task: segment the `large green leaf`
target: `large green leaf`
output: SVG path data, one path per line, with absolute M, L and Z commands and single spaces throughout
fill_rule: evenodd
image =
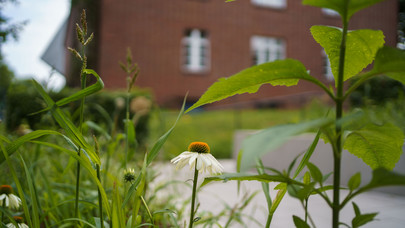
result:
M 361 85 L 367 80 L 373 77 L 380 75 L 385 75 L 404 84 L 405 84 L 405 51 L 394 48 L 387 46 L 383 46 L 385 47 L 380 48 L 377 53 L 375 58 L 374 65 L 373 69 L 370 71 L 360 75 L 359 79 L 348 89 L 345 95 L 345 99 L 357 88 Z
M 377 53 L 374 65 L 372 72 L 374 73 L 387 75 L 387 76 L 399 81 L 405 85 L 405 51 L 390 47 L 385 46 L 380 49 Z
M 342 16 L 346 15 L 346 18 L 349 19 L 352 15 L 360 10 L 375 4 L 384 0 L 303 0 L 303 4 L 306 5 L 310 5 L 318 7 L 331 9 L 336 11 Z
M 309 81 L 319 86 L 329 92 L 329 90 L 318 80 L 308 74 L 304 65 L 299 61 L 291 59 L 287 59 L 285 60 L 280 60 L 266 63 L 248 68 L 228 78 L 221 78 L 210 87 L 208 89 L 194 105 L 189 108 L 186 112 L 188 112 L 200 106 L 227 98 L 236 94 L 251 93 L 257 92 L 261 85 L 265 84 L 291 86 L 296 85 L 300 79 Z
M 321 119 L 315 120 L 298 124 L 281 125 L 263 130 L 258 133 L 251 136 L 244 140 L 242 144 L 242 148 L 243 152 L 241 162 L 241 171 L 243 172 L 248 170 L 252 164 L 255 164 L 256 160 L 266 153 L 279 147 L 293 136 L 303 133 L 308 132 L 311 130 L 318 129 L 327 125 L 331 124 L 334 120 L 327 118 L 323 118 Z
M 384 41 L 384 36 L 382 32 L 383 31 L 363 29 L 359 30 L 349 31 L 347 35 L 346 46 L 345 66 L 344 71 L 344 81 L 354 76 L 360 72 L 371 63 L 372 63 L 379 48 L 383 47 Z M 324 49 L 329 58 L 333 75 L 335 76 L 336 85 L 337 83 L 337 77 L 339 69 L 340 49 L 340 45 L 342 37 L 342 32 L 340 28 L 325 26 L 311 26 L 311 32 L 314 38 Z
M 344 148 L 354 155 L 360 158 L 373 169 L 379 168 L 380 167 L 392 170 L 402 154 L 402 148 L 404 141 L 404 135 L 401 129 L 390 123 L 386 123 L 380 126 L 370 123 L 360 129 L 349 132 L 344 144 Z

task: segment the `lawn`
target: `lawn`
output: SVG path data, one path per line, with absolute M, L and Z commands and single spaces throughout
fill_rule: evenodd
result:
M 202 141 L 206 142 L 210 145 L 212 153 L 218 158 L 230 158 L 232 154 L 233 136 L 236 130 L 241 129 L 261 129 L 281 124 L 294 123 L 307 119 L 311 119 L 324 113 L 317 107 L 316 103 L 301 109 L 272 109 L 226 110 L 202 111 L 186 114 L 180 119 L 173 132 L 164 146 L 164 157 L 171 158 L 186 150 L 189 143 L 193 141 Z M 178 111 L 163 110 L 158 113 L 155 113 L 151 119 L 150 128 L 150 139 L 154 140 L 172 125 L 177 117 Z

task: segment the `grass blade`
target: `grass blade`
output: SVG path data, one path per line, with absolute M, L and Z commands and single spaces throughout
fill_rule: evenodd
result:
M 187 96 L 188 95 L 186 95 L 183 102 L 182 107 L 176 120 L 173 126 L 162 136 L 156 142 L 148 155 L 147 160 L 147 166 L 151 165 L 150 164 L 154 159 L 157 155 L 164 144 L 169 136 L 172 132 L 177 123 L 181 117 L 184 113 L 185 104 Z
M 98 187 L 100 190 L 101 195 L 103 199 L 103 205 L 106 210 L 108 217 L 111 218 L 111 212 L 109 204 L 108 205 L 109 200 L 102 185 L 98 179 L 97 176 L 96 171 L 92 166 L 89 160 L 84 157 L 86 156 L 78 156 L 77 152 L 75 151 L 69 150 L 58 145 L 46 142 L 37 141 L 33 141 L 33 143 L 34 143 L 47 146 L 66 153 L 72 157 L 73 158 L 80 162 L 81 165 L 89 172 L 90 176 L 94 183 L 96 183 Z
M 33 221 L 33 227 L 35 228 L 39 228 L 40 226 L 39 218 L 40 218 L 38 206 L 38 201 L 37 192 L 34 187 L 34 183 L 31 176 L 31 172 L 29 172 L 28 168 L 21 154 L 18 154 L 26 175 L 27 182 L 31 199 L 32 213 Z

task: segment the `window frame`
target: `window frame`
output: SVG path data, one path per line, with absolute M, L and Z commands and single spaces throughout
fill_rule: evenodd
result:
M 250 39 L 250 46 L 252 61 L 252 65 L 257 65 L 277 60 L 281 60 L 286 58 L 286 43 L 284 39 L 279 37 L 269 36 L 257 35 L 253 35 Z
M 251 3 L 256 6 L 267 8 L 279 9 L 283 9 L 287 8 L 287 0 L 255 0 L 251 0 Z M 277 3 L 277 1 L 281 2 L 279 3 Z
M 195 28 L 185 29 L 185 32 L 181 41 L 181 68 L 183 72 L 196 74 L 209 72 L 211 67 L 211 46 L 207 31 L 203 29 Z

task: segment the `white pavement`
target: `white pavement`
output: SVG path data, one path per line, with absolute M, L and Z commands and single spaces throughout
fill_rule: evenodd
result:
M 260 226 L 246 218 L 244 220 L 248 227 L 264 227 L 266 222 L 267 215 L 266 200 L 261 190 L 261 183 L 254 181 L 246 181 L 242 182 L 241 191 L 238 196 L 236 181 L 230 181 L 225 183 L 221 182 L 215 182 L 203 187 L 198 194 L 200 205 L 199 212 L 204 211 L 209 211 L 216 214 L 224 209 L 226 203 L 232 207 L 236 204 L 241 204 L 242 193 L 260 191 L 249 205 L 244 211 L 246 215 L 253 217 L 262 224 Z M 405 228 L 405 196 L 398 195 L 379 192 L 369 192 L 360 195 L 354 198 L 354 202 L 358 205 L 362 213 L 370 213 L 379 212 L 375 221 L 361 227 L 370 228 Z M 295 227 L 292 218 L 293 214 L 304 218 L 304 211 L 299 201 L 286 194 L 275 214 L 271 226 L 273 228 L 284 228 Z M 309 212 L 317 228 L 324 228 L 331 227 L 331 210 L 322 198 L 318 196 L 311 196 L 309 203 Z M 168 164 L 158 164 L 161 174 L 156 181 L 168 181 L 173 180 L 186 181 L 192 178 L 192 172 L 187 167 L 175 172 L 174 165 Z M 351 225 L 351 221 L 354 216 L 353 206 L 350 202 L 341 212 L 341 221 Z M 221 160 L 226 172 L 235 172 L 235 160 Z M 187 188 L 180 188 L 188 190 L 183 192 L 177 188 L 171 189 L 185 198 L 191 197 L 191 191 Z M 235 222 L 229 227 L 243 227 Z M 271 195 L 274 200 L 276 192 L 271 190 Z M 275 183 L 270 183 L 270 189 L 274 188 Z M 202 183 L 204 177 L 199 177 L 199 183 Z M 221 226 L 225 226 L 225 221 L 220 221 Z M 342 190 L 342 198 L 346 192 Z M 165 194 L 171 194 L 166 191 Z

